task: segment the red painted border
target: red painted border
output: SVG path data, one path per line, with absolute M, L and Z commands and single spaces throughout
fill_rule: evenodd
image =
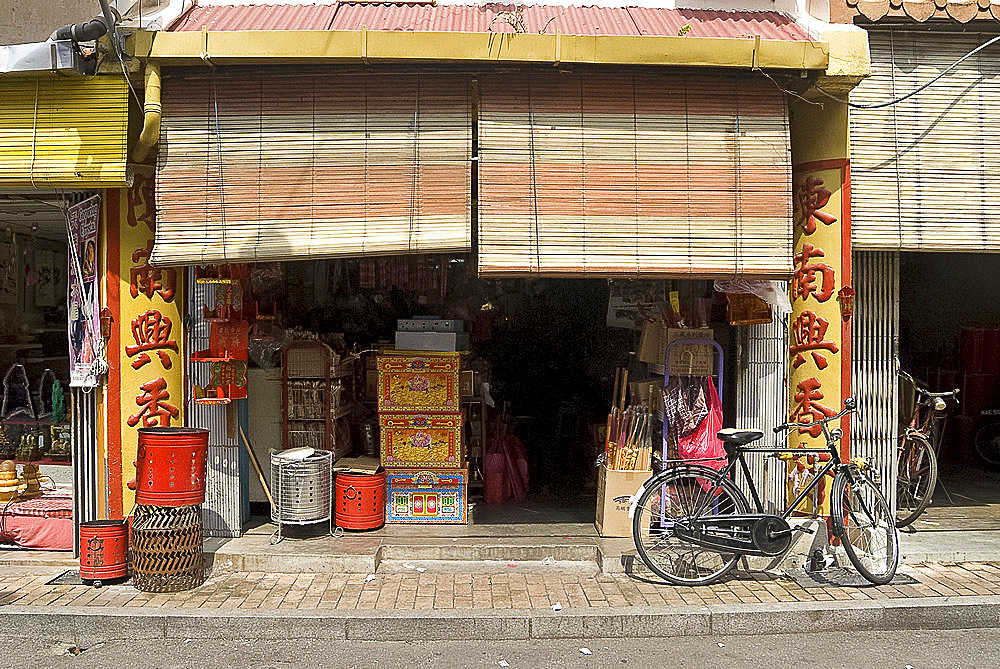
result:
M 109 518 L 123 518 L 123 480 L 121 406 L 121 361 L 118 354 L 120 350 L 120 229 L 121 218 L 120 189 L 107 189 L 106 225 L 107 233 L 107 307 L 113 315 L 107 351 L 107 361 L 109 368 L 107 376 L 107 460 L 109 499 Z
M 852 239 L 850 168 L 850 160 L 844 160 L 841 170 L 842 193 L 841 198 L 842 263 L 841 268 L 841 285 L 853 287 Z M 853 395 L 852 380 L 852 330 L 851 321 L 841 321 L 842 362 L 841 371 L 842 372 L 841 387 L 842 401 Z M 841 443 L 841 457 L 846 460 L 850 457 L 851 447 L 851 420 L 842 422 L 843 436 Z

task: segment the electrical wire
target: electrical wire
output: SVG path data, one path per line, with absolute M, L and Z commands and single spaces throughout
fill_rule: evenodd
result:
M 1000 41 L 1000 35 L 999 35 L 980 45 L 957 60 L 932 79 L 909 93 L 890 101 L 873 104 L 857 104 L 844 99 L 839 98 L 826 91 L 821 86 L 816 86 L 817 90 L 825 96 L 831 99 L 844 104 L 854 109 L 870 110 L 888 107 L 899 103 L 921 92 L 935 83 L 967 59 L 990 46 Z

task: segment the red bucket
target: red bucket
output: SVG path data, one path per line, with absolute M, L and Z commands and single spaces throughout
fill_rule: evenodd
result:
M 122 578 L 127 575 L 128 526 L 125 520 L 94 520 L 80 523 L 80 579 L 95 581 L 95 586 L 100 581 Z
M 334 509 L 336 525 L 344 529 L 359 530 L 375 529 L 385 524 L 386 500 L 386 472 L 371 474 L 341 473 L 336 473 Z
M 201 504 L 205 501 L 205 493 L 209 430 L 178 427 L 153 427 L 139 429 L 136 469 L 136 478 L 128 483 L 128 487 L 136 491 L 136 504 L 169 507 L 189 506 Z

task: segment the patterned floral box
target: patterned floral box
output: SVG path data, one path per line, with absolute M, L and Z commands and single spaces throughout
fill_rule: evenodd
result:
M 440 523 L 463 524 L 467 523 L 467 471 L 412 469 L 414 470 L 387 470 L 388 494 L 386 523 Z
M 460 367 L 459 354 L 433 353 L 417 355 L 385 355 L 377 357 L 378 379 L 378 412 L 390 411 L 417 412 L 454 412 L 460 410 L 459 375 Z
M 387 468 L 459 468 L 464 466 L 464 453 L 462 439 L 463 414 L 459 413 L 431 413 L 425 414 L 381 413 L 379 417 L 381 464 Z

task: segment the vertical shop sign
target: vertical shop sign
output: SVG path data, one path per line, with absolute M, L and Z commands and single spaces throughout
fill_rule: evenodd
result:
M 99 364 L 103 349 L 99 319 L 97 257 L 98 228 L 101 207 L 99 195 L 69 207 L 67 216 L 69 289 L 68 294 L 69 345 L 70 361 L 70 387 L 94 387 L 98 386 Z
M 117 309 L 115 330 L 109 355 L 115 355 L 114 369 L 118 383 L 118 417 L 123 481 L 132 477 L 131 465 L 137 449 L 138 429 L 145 427 L 166 427 L 183 425 L 183 359 L 180 305 L 183 297 L 180 273 L 172 268 L 155 267 L 148 262 L 154 242 L 155 216 L 152 178 L 137 174 L 132 188 L 122 192 L 116 238 L 117 249 L 109 251 L 117 263 Z M 122 489 L 122 504 L 127 510 L 132 492 Z
M 811 422 L 836 414 L 841 406 L 842 390 L 847 387 L 844 368 L 849 364 L 845 349 L 849 345 L 837 298 L 837 291 L 849 283 L 850 275 L 848 214 L 845 210 L 848 187 L 846 160 L 832 160 L 797 166 L 793 173 L 795 250 L 790 294 L 793 310 L 790 322 L 789 416 L 795 422 Z M 797 456 L 790 465 L 788 494 L 793 497 L 808 481 L 809 471 L 827 456 Z M 825 447 L 820 426 L 798 429 L 790 435 L 791 446 Z M 828 513 L 827 482 L 821 482 L 819 488 L 820 513 Z

